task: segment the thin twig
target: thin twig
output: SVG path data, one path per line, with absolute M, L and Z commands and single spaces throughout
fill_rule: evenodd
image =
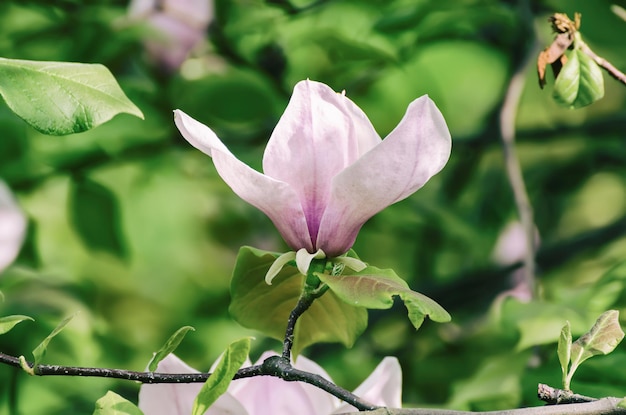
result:
M 524 279 L 531 293 L 536 294 L 535 287 L 535 229 L 532 206 L 528 196 L 515 146 L 515 122 L 517 110 L 525 82 L 526 75 L 530 62 L 540 49 L 539 45 L 533 31 L 529 28 L 529 36 L 533 36 L 532 47 L 528 47 L 523 57 L 510 80 L 500 112 L 500 130 L 503 148 L 503 153 L 507 174 L 514 197 L 521 223 L 524 229 L 526 238 L 526 247 L 524 261 Z M 521 1 L 521 6 L 524 10 L 524 14 L 529 16 L 527 20 L 532 21 L 532 16 L 530 12 L 528 2 Z
M 626 85 L 626 75 L 618 69 L 605 59 L 599 56 L 594 52 L 590 49 L 586 43 L 582 43 L 581 47 L 582 51 L 593 59 L 598 65 L 604 69 L 614 78 L 622 83 Z
M 538 384 L 538 398 L 546 403 L 555 405 L 558 404 L 564 404 L 581 403 L 597 401 L 599 399 L 573 393 L 572 391 L 555 388 L 545 384 Z

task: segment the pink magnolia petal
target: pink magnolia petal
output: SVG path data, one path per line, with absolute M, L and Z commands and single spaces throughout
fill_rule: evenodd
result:
M 175 122 L 183 137 L 192 145 L 212 158 L 218 173 L 237 195 L 262 211 L 271 219 L 288 245 L 295 250 L 302 248 L 313 251 L 313 244 L 308 232 L 305 216 L 296 193 L 287 183 L 275 179 L 254 170 L 236 158 L 219 139 L 212 130 L 179 110 L 175 110 Z
M 27 223 L 26 218 L 19 207 L 7 185 L 0 181 L 0 273 L 14 261 L 18 254 L 25 236 Z
M 423 96 L 412 102 L 400 123 L 380 144 L 365 154 L 356 162 L 336 176 L 333 181 L 332 194 L 320 225 L 316 247 L 324 250 L 328 256 L 335 256 L 346 252 L 352 245 L 360 228 L 371 217 L 386 207 L 407 197 L 424 185 L 432 176 L 441 170 L 449 158 L 451 147 L 451 138 L 443 116 L 428 96 Z
M 203 385 L 202 383 L 192 383 L 188 384 L 143 384 L 140 389 L 138 405 L 145 415 L 188 415 L 192 413 L 193 403 Z M 230 394 L 226 393 L 219 398 L 204 414 L 209 415 L 248 415 L 244 407 L 234 398 Z M 170 354 L 158 364 L 156 372 L 163 373 L 182 374 L 197 373 L 199 372 L 189 366 L 173 354 Z
M 291 100 L 272 134 L 265 150 L 263 165 L 265 174 L 290 185 L 297 193 L 304 210 L 312 240 L 316 239 L 321 218 L 330 196 L 332 178 L 348 166 L 356 161 L 358 157 L 380 142 L 380 138 L 363 112 L 344 95 L 337 93 L 325 84 L 306 80 L 296 84 Z
M 402 389 L 402 374 L 400 365 L 398 361 L 395 357 L 385 357 L 365 381 L 354 390 L 354 394 L 360 397 L 368 402 L 378 406 L 382 406 L 392 408 L 400 408 L 402 403 L 401 401 Z M 339 413 L 357 411 L 352 405 L 342 404 L 334 413 Z
M 336 406 L 336 400 L 329 394 L 311 385 L 300 382 L 287 382 L 275 377 L 261 376 L 234 381 L 228 391 L 245 407 L 250 415 L 264 415 L 287 414 L 310 415 L 330 414 Z M 319 365 L 300 355 L 294 365 L 296 368 L 314 373 L 326 378 L 330 379 L 328 375 Z M 268 357 L 277 354 L 273 352 L 265 352 L 255 364 L 260 364 Z

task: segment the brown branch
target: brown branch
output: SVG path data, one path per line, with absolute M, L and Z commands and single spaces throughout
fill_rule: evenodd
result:
M 529 30 L 529 37 L 532 37 L 532 46 L 529 46 L 510 80 L 502 105 L 500 113 L 500 132 L 503 149 L 504 161 L 509 181 L 514 197 L 520 220 L 525 232 L 526 240 L 526 247 L 524 259 L 524 279 L 531 292 L 535 295 L 535 227 L 533 215 L 533 209 L 526 189 L 520 164 L 515 145 L 515 119 L 525 81 L 527 71 L 530 63 L 539 50 L 539 45 L 533 31 Z M 532 15 L 527 1 L 522 1 L 520 5 L 527 20 L 532 22 Z
M 348 413 L 343 415 L 479 415 L 581 415 L 626 415 L 626 409 L 616 406 L 622 400 L 618 398 L 604 398 L 591 402 L 562 405 L 548 405 L 541 407 L 533 407 L 514 409 L 495 411 L 475 412 L 471 411 L 459 411 L 443 409 L 428 409 L 418 408 L 414 409 L 406 408 L 401 409 L 389 408 L 381 408 L 376 410 Z

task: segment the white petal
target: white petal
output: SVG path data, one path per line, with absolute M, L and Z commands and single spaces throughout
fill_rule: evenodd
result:
M 252 169 L 234 156 L 219 139 L 212 130 L 179 110 L 175 110 L 175 122 L 182 135 L 195 147 L 211 157 L 219 174 L 222 178 L 239 197 L 261 210 L 271 219 L 289 246 L 296 250 L 303 248 L 313 251 L 313 244 L 308 232 L 306 220 L 298 197 L 294 191 L 287 183 L 271 178 Z
M 401 368 L 398 361 L 395 357 L 385 357 L 365 381 L 358 387 L 354 390 L 354 394 L 362 398 L 368 402 L 378 406 L 383 406 L 391 408 L 401 408 L 402 378 Z M 350 412 L 356 411 L 356 408 L 344 403 L 334 413 Z
M 360 155 L 366 152 L 380 142 L 380 138 L 363 112 L 343 94 L 338 94 L 325 84 L 308 80 L 297 83 L 290 101 L 272 134 L 265 150 L 263 165 L 265 174 L 290 185 L 297 193 L 303 207 L 312 240 L 316 239 L 320 221 L 330 196 L 332 178 L 358 159 Z
M 14 261 L 18 254 L 25 236 L 27 223 L 26 218 L 19 207 L 7 185 L 0 180 L 0 273 Z
M 334 178 L 331 197 L 321 222 L 316 247 L 322 249 L 330 256 L 336 256 L 345 253 L 352 245 L 360 228 L 371 217 L 386 207 L 409 196 L 421 187 L 435 174 L 441 170 L 449 158 L 451 147 L 451 138 L 443 116 L 432 101 L 426 95 L 412 102 L 400 123 L 383 141 Z
M 313 259 L 321 259 L 326 257 L 325 253 L 321 249 L 311 255 L 305 248 L 299 250 L 296 254 L 296 262 L 299 272 L 303 275 L 308 276 L 308 270 Z
M 271 285 L 273 280 L 287 263 L 292 260 L 296 259 L 296 253 L 292 251 L 283 254 L 278 257 L 272 264 L 266 274 L 265 278 L 265 282 L 269 285 Z

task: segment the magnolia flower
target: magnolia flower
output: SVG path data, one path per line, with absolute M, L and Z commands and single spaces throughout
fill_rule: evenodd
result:
M 205 415 L 268 415 L 280 414 L 321 415 L 357 411 L 353 407 L 340 401 L 323 390 L 302 382 L 287 382 L 275 377 L 267 376 L 257 376 L 233 381 L 226 392 L 208 409 Z M 189 415 L 192 411 L 193 403 L 203 384 L 143 384 L 139 393 L 139 407 L 145 415 Z M 386 357 L 382 361 L 365 381 L 353 393 L 376 406 L 400 407 L 402 382 L 401 370 L 397 359 L 393 357 Z M 176 356 L 171 354 L 158 364 L 157 372 L 166 373 L 197 373 Z M 293 367 L 330 379 L 329 375 L 317 364 L 303 356 L 299 356 Z M 265 352 L 255 364 L 260 364 L 275 352 Z
M 205 33 L 213 14 L 213 0 L 132 0 L 129 6 L 129 16 L 134 19 L 145 19 L 152 27 L 158 31 L 158 34 L 144 44 L 151 56 L 164 65 L 167 70 L 172 71 L 178 69 L 193 48 L 205 37 Z
M 236 194 L 265 213 L 273 222 L 288 245 L 295 251 L 303 250 L 318 257 L 339 257 L 351 248 L 362 225 L 371 217 L 386 207 L 407 197 L 423 186 L 432 176 L 441 170 L 449 158 L 451 147 L 451 138 L 443 116 L 428 96 L 422 96 L 410 104 L 405 115 L 396 128 L 382 141 L 362 110 L 342 93 L 337 93 L 324 84 L 308 80 L 299 82 L 295 87 L 291 100 L 269 139 L 263 158 L 263 174 L 254 170 L 236 158 L 210 129 L 179 110 L 175 110 L 175 122 L 182 135 L 195 147 L 211 157 L 219 174 Z
M 14 261 L 18 254 L 25 235 L 27 220 L 17 204 L 9 188 L 4 182 L 0 181 L 0 273 Z

